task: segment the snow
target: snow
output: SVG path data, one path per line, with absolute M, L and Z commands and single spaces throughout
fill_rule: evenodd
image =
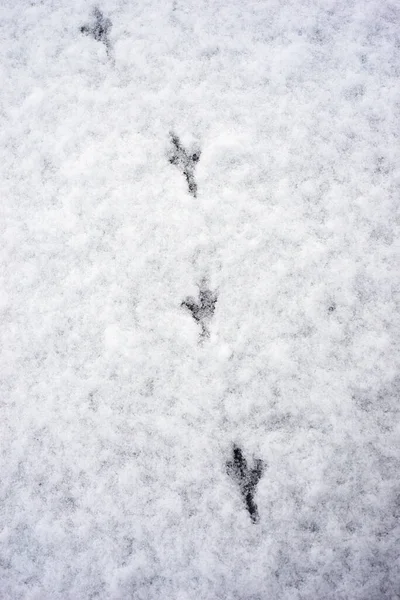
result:
M 73 599 L 198 600 L 391 600 L 400 599 L 399 236 L 400 147 L 399 143 L 400 7 L 389 0 L 258 0 L 101 1 L 97 14 L 87 2 L 4 0 L 0 9 L 1 84 L 1 238 L 0 302 L 1 328 L 0 598 L 39 600 Z M 241 449 L 250 469 L 261 460 L 264 472 L 253 493 L 260 517 L 253 523 L 237 483 L 227 469 L 234 446 Z M 208 337 L 183 303 L 190 297 L 198 302 L 201 288 L 218 297 L 212 314 L 207 314 Z M 198 196 L 189 193 L 184 161 L 171 165 L 171 132 L 187 153 L 201 152 L 193 172 Z

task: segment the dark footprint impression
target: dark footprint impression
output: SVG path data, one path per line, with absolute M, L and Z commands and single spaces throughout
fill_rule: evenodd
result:
M 203 281 L 199 291 L 199 300 L 197 303 L 193 297 L 188 297 L 181 305 L 190 310 L 195 321 L 201 325 L 201 338 L 209 337 L 209 332 L 207 326 L 211 319 L 215 310 L 215 305 L 217 301 L 217 295 L 213 292 L 205 287 L 205 282 Z
M 248 469 L 246 460 L 243 455 L 242 451 L 238 446 L 234 445 L 233 448 L 233 460 L 227 462 L 226 464 L 228 476 L 230 476 L 238 483 L 241 494 L 253 523 L 258 523 L 259 517 L 257 506 L 254 501 L 254 496 L 256 487 L 264 472 L 264 464 L 262 460 L 256 459 L 254 468 Z
M 195 199 L 197 196 L 197 184 L 194 177 L 194 171 L 196 163 L 199 161 L 201 153 L 199 151 L 191 153 L 186 150 L 182 145 L 178 136 L 172 133 L 170 133 L 173 150 L 168 161 L 172 164 L 177 166 L 182 172 L 186 179 L 188 186 L 189 192 Z
M 112 25 L 111 21 L 107 18 L 104 18 L 103 14 L 97 6 L 93 10 L 94 23 L 91 25 L 85 25 L 80 28 L 82 34 L 89 35 L 106 46 L 107 55 L 110 56 L 111 50 L 111 44 L 108 35 Z

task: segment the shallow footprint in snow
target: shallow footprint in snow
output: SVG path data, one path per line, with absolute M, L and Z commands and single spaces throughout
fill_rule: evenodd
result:
M 98 7 L 95 7 L 93 11 L 94 23 L 91 25 L 85 25 L 80 28 L 82 34 L 89 35 L 106 46 L 107 55 L 110 56 L 111 49 L 111 45 L 110 41 L 108 37 L 109 32 L 112 26 L 110 19 L 104 17 L 103 13 L 99 9 Z
M 197 322 L 201 325 L 201 338 L 209 337 L 208 325 L 214 313 L 217 300 L 217 294 L 206 288 L 205 281 L 203 281 L 200 287 L 199 294 L 199 300 L 197 303 L 193 297 L 189 297 L 184 301 L 182 302 L 181 306 L 185 307 L 191 312 L 194 319 Z
M 194 173 L 195 166 L 199 160 L 201 155 L 200 151 L 194 152 L 188 152 L 182 145 L 178 136 L 173 133 L 170 134 L 173 148 L 169 160 L 170 163 L 177 166 L 181 170 L 187 181 L 189 193 L 196 198 L 197 196 L 197 184 L 195 180 Z
M 259 519 L 258 509 L 254 499 L 255 489 L 264 472 L 264 464 L 262 460 L 256 459 L 254 468 L 250 469 L 248 468 L 246 459 L 244 458 L 242 450 L 238 446 L 234 445 L 233 448 L 233 460 L 227 462 L 226 465 L 228 475 L 232 477 L 238 484 L 243 499 L 247 510 L 253 523 L 257 523 Z

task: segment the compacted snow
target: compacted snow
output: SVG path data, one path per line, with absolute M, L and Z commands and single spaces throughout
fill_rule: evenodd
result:
M 96 6 L 82 0 L 3 0 L 0 10 L 1 117 L 0 422 L 0 598 L 8 600 L 395 600 L 400 598 L 399 244 L 400 150 L 400 4 L 389 0 L 104 0 Z

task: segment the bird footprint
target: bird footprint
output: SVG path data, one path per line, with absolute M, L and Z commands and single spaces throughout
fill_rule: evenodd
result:
M 233 460 L 227 462 L 226 464 L 228 476 L 230 476 L 238 483 L 241 494 L 253 523 L 257 523 L 259 519 L 258 509 L 254 499 L 256 487 L 264 472 L 264 464 L 262 460 L 256 459 L 254 468 L 250 469 L 248 468 L 246 459 L 244 458 L 242 450 L 238 446 L 234 445 L 233 448 Z
M 200 324 L 202 329 L 201 336 L 202 338 L 209 337 L 208 324 L 212 317 L 215 310 L 215 305 L 217 301 L 217 295 L 213 292 L 205 287 L 205 282 L 203 281 L 199 291 L 199 300 L 197 303 L 193 297 L 189 297 L 180 305 L 187 308 L 192 314 L 194 320 Z
M 173 150 L 168 161 L 172 164 L 177 166 L 181 170 L 187 181 L 189 193 L 196 198 L 197 196 L 197 184 L 194 175 L 195 166 L 199 160 L 201 155 L 200 151 L 190 153 L 183 147 L 178 136 L 172 133 L 171 134 L 171 139 Z
M 103 14 L 98 7 L 95 7 L 93 11 L 94 23 L 91 25 L 85 25 L 80 28 L 81 33 L 92 36 L 96 40 L 102 43 L 106 46 L 107 54 L 110 57 L 111 49 L 111 44 L 108 35 L 110 30 L 112 26 L 111 19 L 105 18 Z

